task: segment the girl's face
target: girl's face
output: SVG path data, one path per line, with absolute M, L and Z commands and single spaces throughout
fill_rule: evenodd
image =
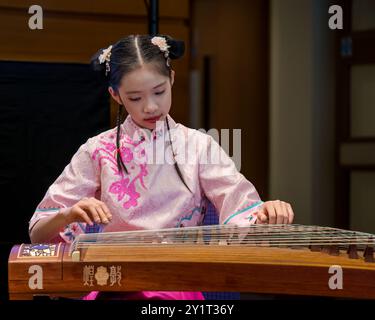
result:
M 151 130 L 156 128 L 156 121 L 164 121 L 171 107 L 171 90 L 174 80 L 174 70 L 171 74 L 171 78 L 165 76 L 157 72 L 152 66 L 145 65 L 125 75 L 122 80 L 117 92 L 111 87 L 109 87 L 109 91 L 112 97 L 120 104 L 124 104 L 125 109 L 130 115 L 135 123 L 141 127 L 150 129 Z

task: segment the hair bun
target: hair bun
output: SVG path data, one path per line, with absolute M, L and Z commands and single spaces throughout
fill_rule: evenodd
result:
M 180 40 L 173 40 L 172 44 L 170 48 L 170 52 L 169 57 L 172 59 L 177 59 L 183 56 L 185 51 L 185 46 L 184 41 Z
M 176 59 L 181 58 L 184 54 L 185 50 L 185 46 L 184 41 L 180 40 L 176 40 L 168 36 L 164 36 L 167 40 L 167 44 L 170 46 L 169 51 L 169 57 L 172 59 Z
M 93 70 L 100 73 L 103 73 L 104 76 L 106 66 L 105 65 L 104 63 L 100 64 L 99 57 L 102 53 L 104 49 L 103 47 L 102 49 L 98 50 L 92 57 L 90 63 L 90 65 L 92 69 Z

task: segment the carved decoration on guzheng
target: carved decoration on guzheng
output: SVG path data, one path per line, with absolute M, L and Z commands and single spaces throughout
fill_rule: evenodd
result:
M 110 286 L 114 286 L 117 282 L 118 286 L 121 286 L 122 274 L 121 270 L 121 266 L 110 266 Z
M 34 244 L 15 245 L 11 250 L 8 263 L 9 295 L 10 299 L 30 299 L 37 295 L 46 295 L 78 298 L 91 291 L 123 292 L 148 290 L 209 291 L 224 291 L 332 297 L 346 298 L 375 299 L 375 235 L 361 232 L 328 227 L 291 225 L 254 225 L 245 226 L 219 225 L 151 230 L 136 230 L 121 232 L 104 232 L 78 235 L 72 243 L 46 245 Z M 263 281 L 266 274 L 268 281 Z
M 104 266 L 100 266 L 96 267 L 95 265 L 84 265 L 83 270 L 83 286 L 94 286 L 96 279 L 96 284 L 100 286 L 104 286 L 108 285 L 108 279 L 109 281 L 109 285 L 112 286 L 116 285 L 121 286 L 122 275 L 121 266 L 118 265 L 116 266 L 113 265 L 109 266 L 109 274 L 108 272 L 108 268 Z
M 97 272 L 95 274 L 95 279 L 97 280 L 97 284 L 101 286 L 107 285 L 107 283 L 109 276 L 108 272 L 106 267 L 101 266 L 97 268 Z
M 94 272 L 95 266 L 91 265 L 87 266 L 86 264 L 83 268 L 83 280 L 84 286 L 94 286 Z
M 58 256 L 58 255 L 60 244 L 23 244 L 20 249 L 18 254 L 18 258 L 39 257 L 54 257 Z

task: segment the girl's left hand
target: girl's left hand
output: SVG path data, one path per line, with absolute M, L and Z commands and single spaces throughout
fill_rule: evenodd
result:
M 294 213 L 290 204 L 279 200 L 273 201 L 268 201 L 263 204 L 257 212 L 257 217 L 256 224 L 291 224 L 293 221 Z

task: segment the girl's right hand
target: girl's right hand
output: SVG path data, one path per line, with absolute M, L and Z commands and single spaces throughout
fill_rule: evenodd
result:
M 79 201 L 69 209 L 65 211 L 65 216 L 68 224 L 74 222 L 85 222 L 92 226 L 94 222 L 97 223 L 102 223 L 107 224 L 113 218 L 108 208 L 105 203 L 93 197 L 90 198 L 84 198 Z

